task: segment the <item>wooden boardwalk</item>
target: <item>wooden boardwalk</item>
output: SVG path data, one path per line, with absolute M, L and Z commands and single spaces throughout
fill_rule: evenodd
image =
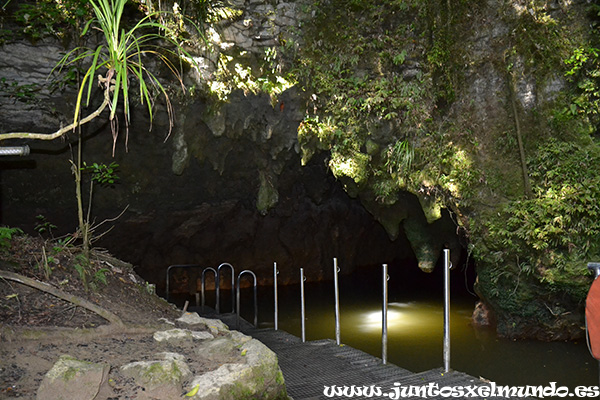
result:
M 338 346 L 332 339 L 303 342 L 297 337 L 281 330 L 258 329 L 242 319 L 238 328 L 235 314 L 217 314 L 209 312 L 201 314 L 206 317 L 220 319 L 232 329 L 238 330 L 261 341 L 277 354 L 280 367 L 284 376 L 288 393 L 294 400 L 339 399 L 449 399 L 522 399 L 518 397 L 506 397 L 474 396 L 466 389 L 491 385 L 486 382 L 458 371 L 443 372 L 443 368 L 435 369 L 418 373 L 414 373 L 390 363 L 383 365 L 380 359 L 361 351 L 345 345 Z M 465 396 L 452 396 L 448 391 L 435 394 L 437 389 L 453 390 L 458 391 L 460 387 L 464 388 Z M 345 393 L 336 394 L 332 391 L 335 384 L 337 390 L 347 389 Z M 367 393 L 357 394 L 356 388 L 368 388 Z M 355 388 L 354 395 L 349 391 Z

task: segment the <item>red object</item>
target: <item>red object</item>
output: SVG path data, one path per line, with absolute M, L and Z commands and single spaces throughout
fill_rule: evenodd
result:
M 592 355 L 595 359 L 600 360 L 600 278 L 596 278 L 593 282 L 586 298 L 586 307 L 585 312 L 588 342 Z

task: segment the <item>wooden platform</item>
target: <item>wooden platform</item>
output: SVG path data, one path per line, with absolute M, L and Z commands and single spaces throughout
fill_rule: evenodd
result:
M 303 342 L 299 338 L 284 331 L 269 329 L 259 329 L 242 319 L 238 328 L 235 314 L 216 314 L 212 312 L 201 313 L 204 317 L 220 319 L 232 329 L 240 331 L 259 340 L 276 353 L 285 379 L 288 393 L 294 400 L 323 399 L 387 399 L 391 398 L 404 399 L 525 399 L 520 397 L 509 397 L 471 396 L 467 388 L 491 386 L 486 382 L 458 371 L 443 372 L 443 368 L 417 373 L 412 372 L 390 363 L 383 365 L 379 358 L 345 345 L 339 346 L 331 339 Z M 463 388 L 465 396 L 453 396 L 447 391 L 437 395 L 434 389 L 461 390 L 459 386 Z M 346 388 L 347 392 L 337 395 L 331 392 L 334 385 L 341 390 Z M 356 392 L 356 388 L 366 388 L 368 392 L 360 395 Z M 356 387 L 354 394 L 350 392 L 352 386 Z M 404 387 L 405 393 L 400 392 Z M 379 395 L 376 388 L 380 390 Z

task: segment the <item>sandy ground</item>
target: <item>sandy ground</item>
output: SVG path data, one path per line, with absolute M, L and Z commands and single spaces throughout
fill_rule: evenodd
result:
M 146 399 L 142 388 L 120 373 L 119 366 L 136 361 L 152 360 L 157 353 L 165 351 L 193 355 L 193 342 L 159 343 L 153 340 L 152 333 L 157 327 L 172 328 L 165 320 L 175 321 L 183 312 L 154 295 L 146 283 L 135 274 L 131 266 L 107 255 L 98 253 L 93 257 L 88 280 L 90 288 L 86 291 L 74 263 L 78 262 L 79 249 L 66 247 L 61 249 L 40 239 L 19 237 L 13 240 L 9 249 L 0 250 L 0 270 L 14 272 L 49 284 L 65 293 L 76 295 L 117 315 L 124 322 L 125 327 L 116 326 L 93 312 L 39 290 L 8 279 L 0 278 L 0 398 L 34 398 L 44 376 L 61 355 L 67 354 L 77 359 L 110 364 L 109 381 L 112 391 L 108 398 L 121 399 Z M 188 363 L 193 375 L 215 369 L 227 360 L 208 361 L 189 358 Z M 51 270 L 46 270 L 42 246 L 46 251 L 46 259 Z M 103 276 L 94 278 L 95 273 Z

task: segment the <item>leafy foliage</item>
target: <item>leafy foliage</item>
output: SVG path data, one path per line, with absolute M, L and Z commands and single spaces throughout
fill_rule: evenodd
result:
M 23 3 L 19 4 L 14 18 L 24 27 L 22 32 L 33 39 L 39 39 L 47 35 L 51 35 L 63 38 L 76 27 L 78 20 L 90 16 L 91 10 L 88 0 L 36 0 L 35 4 Z
M 82 172 L 91 173 L 93 182 L 96 182 L 101 185 L 112 185 L 120 178 L 115 174 L 119 166 L 116 162 L 112 162 L 108 165 L 101 163 L 102 164 L 94 163 L 88 166 L 84 161 L 82 169 L 81 167 Z
M 490 238 L 499 242 L 495 247 L 504 249 L 501 254 L 497 254 L 499 262 L 507 262 L 507 256 L 516 254 L 520 259 L 519 267 L 522 272 L 534 276 L 539 280 L 549 283 L 551 287 L 562 287 L 572 291 L 579 299 L 586 293 L 587 283 L 584 277 L 585 266 L 581 261 L 600 257 L 600 177 L 591 166 L 600 164 L 600 153 L 592 146 L 581 146 L 574 143 L 551 140 L 540 148 L 536 156 L 529 160 L 531 175 L 534 186 L 535 198 L 516 200 L 507 204 L 498 221 L 489 222 Z
M 46 217 L 43 215 L 39 215 L 35 217 L 38 222 L 34 227 L 34 230 L 38 232 L 40 234 L 49 233 L 47 234 L 52 235 L 52 230 L 56 229 L 58 227 L 57 226 L 48 221 Z
M 570 81 L 576 84 L 576 92 L 569 107 L 568 112 L 573 115 L 582 115 L 588 119 L 597 132 L 600 126 L 600 49 L 590 46 L 576 48 L 570 57 L 565 62 L 569 68 L 565 74 Z
M 302 160 L 306 163 L 316 148 L 331 150 L 330 167 L 336 176 L 352 178 L 356 183 L 365 183 L 371 174 L 369 167 L 372 155 L 366 153 L 364 146 L 370 135 L 368 124 L 378 121 L 403 121 L 404 131 L 398 139 L 411 135 L 425 116 L 429 114 L 424 96 L 428 82 L 418 73 L 412 81 L 404 80 L 401 73 L 390 71 L 401 69 L 409 56 L 408 49 L 392 44 L 402 43 L 401 38 L 411 34 L 411 28 L 405 24 L 391 22 L 388 32 L 376 32 L 376 24 L 369 24 L 365 21 L 384 19 L 391 13 L 404 11 L 405 4 L 400 7 L 399 2 L 388 2 L 385 7 L 375 5 L 370 2 L 352 2 L 347 8 L 343 1 L 335 1 L 330 4 L 321 4 L 316 10 L 316 19 L 312 39 L 308 41 L 294 74 L 296 79 L 307 87 L 313 94 L 311 100 L 318 115 L 309 115 L 298 130 L 304 156 Z M 349 12 L 339 13 L 335 11 L 350 8 Z M 319 121 L 318 114 L 329 116 Z
M 19 82 L 14 81 L 9 83 L 5 77 L 1 77 L 0 80 L 0 93 L 4 93 L 8 96 L 15 101 L 22 101 L 30 104 L 34 102 L 37 93 L 41 88 L 36 84 L 19 84 Z
M 303 164 L 307 163 L 316 151 L 325 150 L 330 153 L 329 167 L 334 175 L 342 180 L 346 188 L 370 192 L 381 202 L 393 203 L 399 190 L 421 193 L 425 181 L 428 193 L 462 195 L 463 182 L 454 182 L 455 168 L 469 167 L 469 161 L 453 156 L 462 149 L 441 131 L 442 126 L 433 124 L 436 114 L 453 100 L 456 76 L 451 59 L 459 58 L 451 19 L 459 18 L 461 8 L 470 3 L 464 0 L 450 7 L 447 2 L 397 1 L 388 0 L 384 2 L 335 0 L 330 2 L 318 2 L 313 9 L 313 25 L 303 31 L 310 36 L 297 55 L 297 63 L 291 73 L 310 95 L 309 111 L 298 129 Z
M 23 234 L 22 230 L 18 228 L 13 228 L 2 226 L 0 226 L 0 251 L 8 250 L 10 247 L 12 238 L 16 235 Z
M 246 93 L 267 93 L 271 98 L 272 107 L 276 106 L 278 95 L 296 83 L 289 76 L 285 77 L 279 72 L 279 57 L 276 48 L 266 48 L 262 56 L 253 56 L 244 51 L 234 54 L 220 54 L 218 63 L 219 67 L 214 76 L 208 83 L 208 93 L 218 102 L 225 102 L 233 91 L 240 90 Z

